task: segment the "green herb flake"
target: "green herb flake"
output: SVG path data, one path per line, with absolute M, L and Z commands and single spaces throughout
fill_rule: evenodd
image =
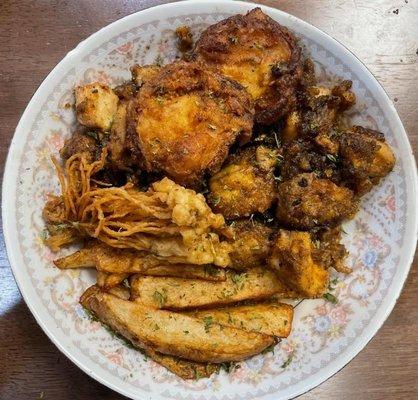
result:
M 331 154 L 326 154 L 326 158 L 330 161 L 334 163 L 337 163 L 338 161 L 337 157 L 335 155 Z
M 99 137 L 97 132 L 96 131 L 92 131 L 88 130 L 88 131 L 83 132 L 83 134 L 92 138 L 96 140 L 97 141 L 99 141 Z
M 166 303 L 167 299 L 167 297 L 165 293 L 158 292 L 160 291 L 155 291 L 153 295 L 153 298 L 159 305 L 161 309 Z
M 215 276 L 219 275 L 219 270 L 215 267 L 213 265 L 207 264 L 209 265 L 205 265 L 204 270 L 206 275 L 211 276 Z
M 327 301 L 332 303 L 333 304 L 337 304 L 338 302 L 338 300 L 333 294 L 329 293 L 325 293 L 323 296 L 323 298 Z
M 281 365 L 281 368 L 284 369 L 289 366 L 293 359 L 294 355 L 294 350 L 289 356 L 285 362 Z
M 212 326 L 213 322 L 213 318 L 212 316 L 208 316 L 203 318 L 205 332 L 208 333 L 211 326 Z
M 159 105 L 163 105 L 164 103 L 164 98 L 160 96 L 158 96 L 157 95 L 156 100 Z
M 273 343 L 273 344 L 269 346 L 262 351 L 262 354 L 266 354 L 270 352 L 272 352 L 274 355 L 274 350 L 276 343 Z
M 189 334 L 189 331 L 188 330 L 184 330 L 183 333 L 185 334 Z

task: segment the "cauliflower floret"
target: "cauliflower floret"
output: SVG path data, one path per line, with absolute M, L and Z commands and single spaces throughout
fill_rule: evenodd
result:
M 328 285 L 329 277 L 328 270 L 317 264 L 313 260 L 312 255 L 314 248 L 309 233 L 303 232 L 280 230 L 276 242 L 273 247 L 272 253 L 269 260 L 269 264 L 276 272 L 279 278 L 283 283 L 304 296 L 311 298 L 319 297 L 324 294 Z
M 84 125 L 90 128 L 96 128 L 104 131 L 108 131 L 112 124 L 116 112 L 119 99 L 117 95 L 107 86 L 96 82 L 83 86 L 78 86 L 75 90 L 76 104 L 77 118 L 80 124 Z
M 215 211 L 221 213 L 227 218 L 232 219 L 249 216 L 251 214 L 257 212 L 265 212 L 272 204 L 276 196 L 273 172 L 275 163 L 277 165 L 277 151 L 263 147 L 257 149 L 250 148 L 240 152 L 229 158 L 225 167 L 211 178 L 209 182 L 210 193 L 208 198 L 208 202 Z
M 340 154 L 343 164 L 345 173 L 353 185 L 355 190 L 359 194 L 363 194 L 370 190 L 372 186 L 376 184 L 393 169 L 395 162 L 395 157 L 391 149 L 386 143 L 382 134 L 376 131 L 357 126 L 347 131 L 343 132 L 340 138 Z

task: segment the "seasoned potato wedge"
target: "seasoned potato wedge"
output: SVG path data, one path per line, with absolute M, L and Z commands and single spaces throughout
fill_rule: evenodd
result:
M 108 273 L 100 271 L 98 271 L 97 274 L 97 282 L 98 286 L 105 289 L 109 289 L 116 286 L 117 286 L 124 281 L 123 280 L 129 277 L 129 274 L 122 274 Z
M 263 304 L 247 305 L 214 309 L 202 310 L 186 312 L 186 315 L 190 315 L 200 319 L 209 319 L 216 323 L 226 326 L 230 326 L 252 332 L 259 332 L 278 337 L 285 337 L 289 336 L 291 330 L 293 315 L 293 307 L 287 304 L 280 303 L 276 304 Z
M 208 363 L 201 363 L 189 361 L 181 358 L 165 354 L 159 353 L 151 349 L 145 350 L 145 354 L 156 362 L 160 364 L 176 375 L 183 379 L 196 379 L 210 377 L 213 373 L 217 373 L 220 368 L 218 364 Z
M 212 281 L 225 281 L 226 277 L 225 269 L 209 265 L 172 264 L 162 261 L 151 255 L 145 255 L 141 252 L 116 249 L 110 247 L 102 244 L 94 244 L 80 250 L 67 256 L 54 261 L 55 265 L 61 269 L 92 267 L 96 267 L 98 271 L 110 274 L 129 274 L 138 273 L 143 275 L 156 276 L 165 276 L 207 280 Z
M 96 287 L 90 287 L 82 296 L 80 301 L 83 306 L 94 314 L 104 323 L 130 341 L 135 346 L 144 349 L 151 349 L 163 353 L 185 358 L 198 362 L 210 362 L 219 363 L 231 361 L 240 361 L 259 353 L 274 343 L 274 338 L 264 334 L 244 331 L 236 328 L 226 327 L 188 316 L 164 310 L 158 310 L 152 309 L 138 302 L 127 301 L 110 294 L 102 292 Z
M 151 349 L 144 350 L 146 355 L 156 362 L 160 364 L 176 375 L 183 379 L 195 379 L 207 377 L 219 371 L 219 365 L 208 363 L 198 363 L 172 356 L 159 353 Z M 129 300 L 130 292 L 128 288 L 124 286 L 117 286 L 108 290 L 109 293 L 123 300 Z
M 76 104 L 77 118 L 80 124 L 84 125 L 90 128 L 96 128 L 107 132 L 110 128 L 117 110 L 118 100 L 119 102 L 118 96 L 107 86 L 97 82 L 82 86 L 78 86 L 75 90 Z
M 203 307 L 225 304 L 229 304 L 244 300 L 265 299 L 275 294 L 285 297 L 294 295 L 279 279 L 274 272 L 266 268 L 252 268 L 242 273 L 227 271 L 226 282 L 211 282 L 200 280 L 183 279 L 179 278 L 151 277 L 136 275 L 131 278 L 131 296 L 143 304 L 155 308 L 180 309 Z

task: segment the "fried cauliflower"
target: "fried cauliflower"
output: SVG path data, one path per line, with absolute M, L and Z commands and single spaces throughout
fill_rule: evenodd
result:
M 230 267 L 237 270 L 243 270 L 264 265 L 270 250 L 271 238 L 273 233 L 273 229 L 257 221 L 239 220 L 234 222 L 232 227 L 234 234 L 234 238 L 232 244 L 232 251 L 230 254 L 230 258 L 231 262 Z
M 239 138 L 250 138 L 254 113 L 251 99 L 245 90 L 237 83 L 208 70 L 196 63 L 176 62 L 162 68 L 158 74 L 143 85 L 139 93 L 137 107 L 138 115 L 136 129 L 139 147 L 147 170 L 163 172 L 178 183 L 187 186 L 193 186 L 200 182 L 205 173 L 217 172 L 228 154 L 229 147 Z
M 340 147 L 340 156 L 342 160 L 344 172 L 357 193 L 361 195 L 367 192 L 394 168 L 395 161 L 395 157 L 393 152 L 384 139 L 383 135 L 376 131 L 358 126 L 356 126 L 344 132 L 343 132 L 339 139 Z
M 119 99 L 117 95 L 107 86 L 98 82 L 76 87 L 75 91 L 77 119 L 78 119 L 79 123 L 90 128 L 96 128 L 104 131 L 108 131 L 112 124 L 116 112 Z
M 209 192 L 208 201 L 213 210 L 224 215 L 228 219 L 234 219 L 248 216 L 256 212 L 264 212 L 271 206 L 275 199 L 276 193 L 273 171 L 274 167 L 277 162 L 277 152 L 266 147 L 262 146 L 256 148 L 248 148 L 230 157 L 224 167 L 210 179 L 209 184 L 210 194 Z
M 280 222 L 290 227 L 298 229 L 309 229 L 326 224 L 331 225 L 338 223 L 347 218 L 353 217 L 358 208 L 358 203 L 355 198 L 353 193 L 350 189 L 338 186 L 329 180 L 317 178 L 314 173 L 307 173 L 297 175 L 291 179 L 280 184 L 278 188 L 278 195 L 277 216 Z
M 256 122 L 263 124 L 270 124 L 290 112 L 296 103 L 296 91 L 301 75 L 300 57 L 301 53 L 300 47 L 292 33 L 262 12 L 260 8 L 256 8 L 243 15 L 235 15 L 207 28 L 196 43 L 195 51 L 197 55 L 197 59 L 215 68 L 223 74 L 235 80 L 244 86 L 255 100 Z
M 314 247 L 309 233 L 294 231 L 280 230 L 269 260 L 269 264 L 275 271 L 280 280 L 286 285 L 304 296 L 311 298 L 319 297 L 324 294 L 327 288 L 329 279 L 329 274 L 327 270 L 318 264 L 316 264 L 312 258 Z

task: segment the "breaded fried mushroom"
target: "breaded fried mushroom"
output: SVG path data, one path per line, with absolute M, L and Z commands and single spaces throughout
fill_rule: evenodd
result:
M 349 189 L 344 187 L 340 187 L 327 179 L 318 179 L 314 173 L 304 173 L 296 176 L 291 179 L 280 184 L 278 188 L 278 195 L 277 216 L 279 221 L 290 227 L 298 229 L 309 229 L 326 224 L 331 225 L 338 223 L 347 218 L 353 217 L 358 208 L 358 203 L 355 198 L 353 192 Z
M 253 123 L 253 106 L 249 95 L 239 84 L 205 68 L 196 63 L 178 62 L 162 67 L 160 72 L 143 86 L 139 92 L 137 108 L 138 115 L 136 129 L 139 145 L 144 161 L 145 167 L 148 171 L 163 172 L 178 183 L 187 186 L 193 186 L 200 182 L 205 173 L 217 172 L 228 154 L 229 147 L 239 138 L 250 137 Z
M 351 182 L 356 192 L 361 195 L 367 192 L 394 168 L 395 161 L 395 157 L 391 149 L 385 141 L 383 134 L 376 131 L 358 126 L 356 126 L 344 132 L 339 136 L 340 150 L 340 157 L 341 157 L 345 174 Z
M 223 169 L 212 177 L 209 182 L 210 193 L 208 197 L 208 201 L 212 209 L 219 213 L 223 214 L 227 219 L 234 219 L 249 216 L 253 213 L 258 212 L 265 212 L 272 204 L 276 196 L 274 177 L 273 173 L 275 165 L 277 162 L 277 151 L 263 146 L 256 148 L 249 148 L 239 152 L 229 158 Z
M 230 267 L 237 270 L 245 270 L 254 267 L 263 266 L 270 250 L 271 241 L 270 237 L 274 231 L 271 228 L 257 221 L 239 220 L 240 221 L 235 221 L 232 227 L 234 234 L 234 239 L 232 243 L 233 250 L 230 254 L 230 258 L 231 262 Z
M 280 230 L 269 260 L 269 264 L 275 271 L 280 280 L 294 290 L 309 298 L 313 298 L 318 297 L 324 294 L 328 285 L 329 277 L 328 271 L 313 260 L 313 255 L 314 247 L 309 233 L 294 231 Z
M 223 74 L 242 84 L 248 91 L 255 101 L 256 121 L 262 124 L 270 124 L 288 113 L 294 106 L 296 102 L 295 90 L 299 82 L 301 75 L 300 57 L 301 51 L 292 33 L 262 12 L 260 8 L 256 8 L 243 15 L 235 15 L 209 27 L 203 32 L 196 44 L 195 50 L 198 59 L 217 69 Z

